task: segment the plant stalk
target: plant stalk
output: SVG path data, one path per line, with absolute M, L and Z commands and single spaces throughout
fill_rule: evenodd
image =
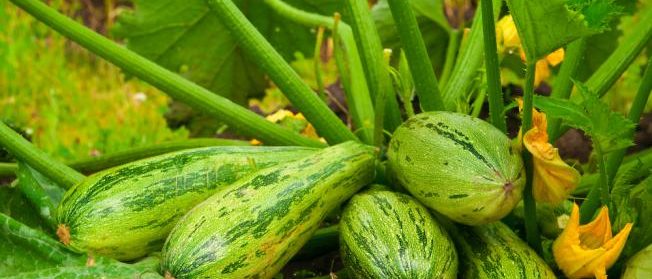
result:
M 168 94 L 170 96 L 191 106 L 196 109 L 223 121 L 243 134 L 259 139 L 268 145 L 295 145 L 320 147 L 325 145 L 317 141 L 302 136 L 286 128 L 281 127 L 266 120 L 260 116 L 192 82 L 121 46 L 87 28 L 75 21 L 59 13 L 40 1 L 22 0 L 10 0 L 16 5 L 58 32 L 108 61 Z
M 648 6 L 645 10 L 639 12 L 639 21 L 630 32 L 628 36 L 621 39 L 621 43 L 616 49 L 598 69 L 592 75 L 587 81 L 586 84 L 590 91 L 602 97 L 608 91 L 644 48 L 648 43 L 652 37 L 652 6 Z
M 591 188 L 587 196 L 580 209 L 581 221 L 584 223 L 589 222 L 600 205 L 600 201 L 604 205 L 609 204 L 610 190 L 616 174 L 624 158 L 626 152 L 626 148 L 615 151 L 606 158 L 601 149 L 600 144 L 594 144 L 599 161 L 599 183 L 595 183 Z M 631 108 L 628 114 L 628 119 L 637 124 L 644 109 L 652 89 L 652 57 L 648 62 L 641 84 L 638 90 Z M 632 131 L 626 136 L 633 137 L 635 131 Z
M 339 20 L 339 14 L 336 15 L 337 19 L 303 11 L 295 8 L 287 4 L 280 0 L 264 0 L 267 5 L 285 18 L 306 26 L 313 27 L 323 26 L 332 30 L 336 58 L 342 82 L 346 93 L 348 109 L 351 114 L 352 121 L 362 141 L 368 144 L 373 144 L 373 133 L 374 113 L 373 104 L 358 49 L 353 36 L 353 32 L 350 26 Z M 345 63 L 340 54 L 339 40 L 343 43 L 347 55 L 348 69 L 344 67 Z
M 631 121 L 638 124 L 643 111 L 648 101 L 652 88 L 652 56 L 648 61 L 646 68 L 643 75 L 642 81 L 638 89 L 627 117 Z M 608 185 L 613 185 L 613 180 L 622 162 L 627 150 L 625 149 L 614 151 L 614 152 L 607 156 L 606 170 L 608 181 Z M 627 136 L 631 138 L 634 136 L 635 131 L 633 129 Z
M 208 4 L 214 13 L 229 30 L 235 39 L 244 50 L 274 82 L 295 107 L 299 109 L 310 123 L 316 128 L 317 132 L 331 144 L 335 144 L 358 139 L 345 125 L 299 76 L 283 58 L 245 16 L 232 1 L 216 0 L 207 0 Z
M 419 97 L 420 104 L 424 111 L 440 111 L 444 109 L 438 82 L 425 45 L 414 14 L 410 5 L 409 1 L 401 0 L 387 0 L 398 31 L 402 46 L 405 52 L 413 79 L 416 92 Z
M 446 55 L 444 65 L 439 83 L 440 87 L 443 89 L 448 81 L 450 77 L 459 49 L 462 35 L 464 31 L 456 30 L 451 30 L 449 33 L 449 38 L 446 51 Z
M 537 223 L 536 208 L 536 203 L 533 196 L 532 182 L 533 180 L 533 166 L 532 155 L 525 149 L 523 153 L 523 157 L 526 173 L 526 182 L 523 194 L 525 220 L 526 238 L 527 242 L 535 251 L 541 255 L 543 251 L 541 241 L 539 230 Z M 533 95 L 534 97 L 534 81 L 536 66 L 536 61 L 529 62 L 528 60 L 526 70 L 526 77 L 523 95 L 523 106 L 522 133 L 524 134 L 529 131 L 532 125 Z
M 86 176 L 69 167 L 64 164 L 57 161 L 25 139 L 4 123 L 0 121 L 0 145 L 4 147 L 19 160 L 29 165 L 51 179 L 58 184 L 65 187 L 69 187 L 82 181 Z
M 465 111 L 461 106 L 467 106 L 466 99 L 471 92 L 478 77 L 481 73 L 481 69 L 483 62 L 484 45 L 483 35 L 482 20 L 483 14 L 482 9 L 478 9 L 474 18 L 470 33 L 461 48 L 456 60 L 450 77 L 447 81 L 442 92 L 444 104 L 448 110 L 457 111 Z M 502 1 L 492 1 L 494 18 L 496 18 L 502 6 Z
M 315 77 L 317 85 L 317 91 L 319 96 L 322 100 L 328 104 L 328 98 L 325 93 L 325 87 L 323 81 L 321 67 L 321 51 L 323 43 L 324 31 L 324 27 L 319 27 L 318 29 L 317 36 L 315 44 L 314 57 L 313 55 Z
M 482 0 L 481 3 L 482 12 L 483 40 L 485 63 L 486 70 L 487 92 L 489 100 L 489 111 L 491 122 L 494 126 L 504 133 L 506 133 L 506 121 L 503 114 L 504 108 L 504 100 L 501 85 L 499 64 L 496 41 L 496 32 L 492 7 L 492 0 Z
M 606 161 L 600 144 L 596 142 L 594 146 L 598 160 L 599 166 L 599 181 L 592 186 L 586 198 L 580 206 L 580 223 L 584 224 L 590 222 L 594 214 L 601 204 L 604 205 L 608 204 L 609 198 L 609 187 L 606 166 L 605 167 Z
M 142 147 L 131 148 L 95 157 L 93 157 L 67 162 L 66 164 L 79 172 L 88 174 L 130 162 L 166 153 L 185 149 L 206 147 L 213 146 L 244 146 L 249 145 L 249 142 L 244 141 L 213 138 L 196 138 L 160 143 Z M 0 163 L 0 178 L 13 177 L 18 168 L 16 163 Z
M 554 81 L 551 97 L 565 99 L 569 99 L 573 86 L 572 78 L 574 78 L 578 69 L 581 64 L 586 46 L 586 39 L 581 38 L 569 44 L 565 52 L 565 57 L 558 74 Z M 561 119 L 557 118 L 550 118 L 548 124 L 549 143 L 554 143 L 559 138 L 561 129 Z
M 350 1 L 345 1 L 344 8 L 348 14 L 350 19 L 350 23 L 354 36 L 358 48 L 361 52 L 362 63 L 372 98 L 377 100 L 376 96 L 381 90 L 385 90 L 392 87 L 390 78 L 383 61 L 383 49 L 381 45 L 381 41 L 370 13 L 367 1 Z M 398 103 L 395 98 L 386 98 L 384 113 L 384 128 L 391 133 L 402 123 Z M 391 95 L 385 93 L 387 97 Z

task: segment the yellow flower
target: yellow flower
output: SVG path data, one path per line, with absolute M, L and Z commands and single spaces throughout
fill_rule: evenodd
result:
M 323 142 L 325 142 L 324 138 L 320 138 L 316 132 L 315 128 L 309 123 L 301 113 L 297 113 L 296 115 L 290 111 L 281 109 L 265 117 L 270 122 L 276 123 L 291 129 L 295 130 L 301 134 L 309 138 L 317 139 Z M 251 145 L 262 145 L 262 142 L 256 139 L 253 139 L 249 141 Z M 295 120 L 293 121 L 287 121 L 287 123 L 283 123 L 284 120 Z M 300 130 L 296 129 L 301 126 Z
M 618 258 L 625 244 L 632 227 L 631 223 L 626 224 L 622 230 L 614 237 L 612 237 L 611 224 L 609 218 L 607 207 L 603 207 L 595 220 L 588 224 L 584 225 L 579 225 L 579 207 L 574 203 L 569 223 L 553 244 L 553 253 L 556 263 L 568 278 L 588 278 L 595 277 L 599 279 L 607 279 L 606 270 L 612 266 Z
M 507 15 L 499 20 L 496 25 L 496 33 L 499 49 L 503 52 L 511 54 L 516 51 L 519 52 L 521 59 L 525 62 L 525 54 L 522 48 L 521 43 L 515 24 L 511 15 Z M 541 82 L 549 78 L 551 74 L 550 66 L 556 66 L 563 61 L 564 55 L 564 49 L 561 48 L 548 55 L 547 55 L 545 59 L 540 59 L 536 64 L 536 68 L 534 85 L 539 86 Z
M 580 175 L 578 171 L 564 162 L 559 155 L 558 149 L 549 143 L 549 138 L 547 132 L 547 119 L 545 114 L 533 109 L 532 120 L 532 128 L 523 135 L 523 144 L 532 155 L 533 161 L 533 196 L 538 202 L 558 203 L 566 199 L 575 188 L 579 181 Z M 518 104 L 522 106 L 520 99 Z

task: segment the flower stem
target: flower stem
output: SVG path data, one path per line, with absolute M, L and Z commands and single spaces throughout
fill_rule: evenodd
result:
M 604 154 L 599 143 L 594 142 L 594 148 L 598 157 L 599 171 L 599 181 L 592 186 L 586 198 L 582 203 L 580 207 L 580 221 L 582 224 L 590 222 L 594 214 L 601 204 L 607 204 L 609 200 L 609 185 L 608 183 L 609 179 L 607 173 Z
M 313 56 L 315 77 L 317 85 L 317 91 L 320 98 L 325 102 L 327 102 L 328 98 L 325 93 L 325 89 L 322 77 L 321 68 L 321 51 L 323 42 L 324 32 L 324 27 L 319 27 L 318 29 L 317 36 L 315 44 L 314 57 Z
M 583 59 L 584 51 L 586 48 L 586 39 L 581 38 L 568 45 L 562 65 L 552 87 L 553 89 L 551 96 L 557 98 L 568 99 L 571 93 L 573 86 L 572 80 L 575 76 Z M 557 118 L 550 118 L 548 124 L 549 142 L 554 143 L 560 135 L 561 127 L 561 119 Z
M 207 0 L 208 5 L 229 31 L 234 38 L 244 50 L 274 82 L 295 107 L 299 109 L 310 123 L 316 128 L 317 132 L 331 144 L 335 144 L 358 139 L 299 76 L 283 58 L 245 16 L 232 1 Z
M 506 132 L 506 121 L 503 114 L 504 106 L 504 102 L 501 85 L 499 64 L 496 41 L 496 33 L 492 7 L 492 0 L 482 0 L 480 2 L 483 14 L 482 19 L 484 47 L 484 52 L 486 71 L 487 89 L 487 93 L 489 100 L 489 107 L 491 123 L 497 128 L 504 133 Z
M 4 123 L 0 121 L 0 146 L 3 146 L 19 160 L 31 166 L 58 184 L 64 187 L 69 187 L 83 180 L 85 176 L 73 169 L 62 163 L 57 161 L 44 152 L 40 150 L 9 127 Z
M 540 254 L 542 253 L 542 247 L 539 229 L 537 224 L 536 207 L 536 203 L 533 196 L 532 181 L 533 183 L 533 168 L 532 155 L 525 149 L 523 153 L 523 157 L 526 173 L 526 183 L 523 195 L 525 220 L 526 239 L 530 247 L 531 247 Z M 527 61 L 526 76 L 523 97 L 523 106 L 522 133 L 524 134 L 531 128 L 532 122 L 533 99 L 534 91 L 534 81 L 536 66 L 536 61 Z
M 444 65 L 439 83 L 441 88 L 444 88 L 449 79 L 454 65 L 456 60 L 458 51 L 459 51 L 460 43 L 463 32 L 459 30 L 451 30 L 449 33 L 449 37 Z
M 259 139 L 267 144 L 278 145 L 324 146 L 320 142 L 302 136 L 290 130 L 271 123 L 253 112 L 236 104 L 225 98 L 213 93 L 202 87 L 115 43 L 56 11 L 40 1 L 22 0 L 10 0 L 15 4 L 36 18 L 63 35 L 131 74 L 149 83 L 172 97 L 224 122 L 241 133 Z
M 383 61 L 383 49 L 381 45 L 381 41 L 370 13 L 367 1 L 349 1 L 344 2 L 344 10 L 348 13 L 351 27 L 353 32 L 356 44 L 361 52 L 362 63 L 372 97 L 375 98 L 377 93 L 392 87 L 390 78 Z M 397 100 L 394 98 L 386 98 L 384 113 L 384 126 L 387 131 L 391 132 L 402 123 L 400 112 Z M 386 94 L 387 97 L 391 94 Z
M 419 97 L 420 104 L 424 111 L 429 111 L 444 110 L 443 102 L 441 96 L 439 85 L 424 42 L 415 17 L 409 2 L 404 0 L 388 0 L 389 5 L 398 31 L 402 46 L 405 52 L 408 61 L 408 65 L 412 74 L 416 93 Z
M 353 32 L 350 26 L 340 20 L 340 16 L 336 13 L 337 19 L 303 11 L 295 8 L 287 4 L 280 0 L 264 0 L 267 5 L 285 18 L 306 26 L 314 27 L 323 26 L 333 31 L 333 39 L 336 59 L 347 98 L 347 103 L 353 123 L 362 141 L 368 144 L 373 144 L 373 133 L 374 113 L 373 104 L 358 49 L 353 36 Z M 347 63 L 344 63 L 342 56 L 343 50 L 346 50 Z M 344 49 L 340 49 L 339 40 L 344 45 Z

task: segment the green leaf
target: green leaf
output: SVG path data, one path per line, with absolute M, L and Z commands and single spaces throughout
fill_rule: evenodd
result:
M 543 110 L 550 118 L 560 118 L 569 126 L 583 130 L 592 138 L 593 142 L 599 144 L 605 154 L 609 152 L 628 147 L 633 144 L 632 140 L 629 134 L 636 125 L 621 114 L 611 111 L 608 105 L 603 102 L 583 84 L 576 81 L 575 84 L 584 99 L 579 105 L 569 100 L 547 97 L 535 96 L 534 102 L 535 106 Z
M 90 262 L 86 255 L 76 254 L 68 250 L 60 243 L 41 231 L 31 228 L 20 222 L 0 212 L 0 259 L 0 278 L 110 278 L 162 278 L 156 271 L 159 265 L 159 258 L 148 258 L 137 263 L 133 264 L 122 263 L 108 258 L 96 257 Z
M 614 197 L 611 207 L 616 209 L 617 213 L 613 222 L 613 231 L 618 232 L 628 223 L 633 223 L 634 225 L 622 253 L 624 258 L 628 257 L 634 254 L 644 247 L 652 244 L 652 203 L 649 202 L 652 200 L 652 176 L 648 176 L 647 178 L 629 190 L 627 194 L 620 197 Z
M 178 72 L 185 77 L 237 103 L 244 104 L 248 96 L 261 93 L 266 84 L 263 74 L 256 66 L 254 61 L 250 61 L 243 55 L 228 31 L 210 10 L 204 0 L 166 0 L 156 1 L 134 0 L 135 11 L 121 14 L 114 30 L 116 35 L 126 39 L 127 47 L 169 69 Z M 237 3 L 254 24 L 286 59 L 292 59 L 295 51 L 311 54 L 314 46 L 314 36 L 309 29 L 300 25 L 291 23 L 270 10 L 260 0 L 238 0 Z M 339 4 L 336 0 L 294 0 L 288 2 L 296 7 L 310 11 L 332 14 Z
M 536 60 L 569 43 L 579 38 L 588 36 L 602 32 L 607 29 L 612 18 L 620 12 L 621 8 L 614 4 L 612 0 L 506 0 L 515 22 L 527 59 L 531 61 Z
M 582 105 L 591 120 L 591 128 L 585 131 L 592 137 L 593 141 L 599 142 L 604 153 L 632 146 L 633 142 L 630 133 L 635 127 L 634 123 L 621 114 L 611 111 L 608 105 L 601 101 L 597 95 L 589 91 L 588 87 L 582 83 L 576 82 L 575 84 L 584 99 Z
M 586 114 L 582 106 L 566 99 L 551 97 L 546 97 L 538 95 L 534 95 L 534 106 L 545 112 L 548 118 L 560 118 L 568 125 L 585 131 L 591 129 L 591 119 Z

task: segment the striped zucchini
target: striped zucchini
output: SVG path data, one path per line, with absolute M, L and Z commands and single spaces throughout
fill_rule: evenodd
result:
M 293 147 L 208 147 L 180 151 L 157 156 L 115 167 L 92 175 L 66 192 L 56 212 L 56 218 L 59 225 L 57 233 L 61 241 L 73 250 L 80 252 L 88 251 L 121 260 L 129 260 L 141 257 L 152 251 L 160 250 L 167 235 L 177 220 L 195 205 L 207 198 L 221 188 L 254 171 L 283 162 L 299 159 L 315 153 L 316 149 Z
M 489 279 L 502 278 L 508 279 L 535 278 L 544 279 L 548 278 L 552 279 L 556 278 L 553 272 L 541 258 L 507 226 L 500 222 L 474 227 L 458 226 L 456 232 L 450 231 L 457 245 L 460 258 L 460 278 L 485 278 Z
M 327 214 L 374 179 L 374 153 L 372 148 L 351 141 L 324 149 L 310 157 L 259 171 L 223 189 L 194 208 L 178 222 L 170 234 L 164 246 L 162 268 L 167 278 L 272 278 L 308 240 Z
M 454 245 L 447 233 L 430 214 L 427 208 L 408 195 L 380 190 L 372 190 L 354 196 L 345 208 L 340 224 L 341 229 L 340 238 L 341 253 L 344 264 L 347 269 L 347 275 L 353 278 L 411 278 L 415 279 L 446 278 L 456 278 L 458 262 Z
M 517 204 L 521 198 L 525 180 L 523 164 L 519 152 L 513 149 L 507 136 L 485 121 L 463 114 L 448 112 L 427 112 L 411 117 L 396 130 L 391 140 L 388 150 L 388 168 L 397 181 L 415 197 L 425 205 L 445 215 L 454 221 L 469 225 L 476 225 L 488 223 L 498 220 L 507 215 Z

